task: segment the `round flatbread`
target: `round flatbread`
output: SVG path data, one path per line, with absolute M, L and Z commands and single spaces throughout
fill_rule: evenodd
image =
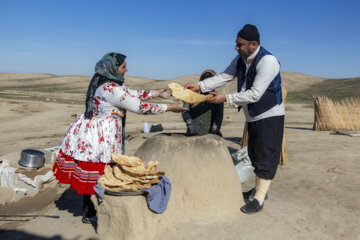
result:
M 187 103 L 194 104 L 198 103 L 203 102 L 212 97 L 214 96 L 211 94 L 205 95 L 194 92 L 188 89 L 185 89 L 180 85 L 176 83 L 171 83 L 167 86 L 172 90 L 172 96 L 176 99 L 178 99 Z

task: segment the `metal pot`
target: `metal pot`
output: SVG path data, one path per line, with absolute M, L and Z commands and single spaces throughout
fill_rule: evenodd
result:
M 37 150 L 29 149 L 23 149 L 21 153 L 21 158 L 18 162 L 18 164 L 25 167 L 36 168 L 40 168 L 44 166 L 45 158 L 45 154 L 42 152 Z

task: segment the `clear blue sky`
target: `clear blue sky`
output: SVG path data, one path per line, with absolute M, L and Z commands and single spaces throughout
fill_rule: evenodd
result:
M 258 27 L 261 37 L 261 45 L 278 57 L 281 64 L 281 71 L 289 71 L 330 78 L 360 77 L 360 0 L 304 0 L 294 1 L 288 0 L 256 1 L 228 0 L 207 1 L 185 0 L 180 1 L 162 0 L 102 0 L 64 0 L 60 1 L 50 0 L 0 0 L 0 72 L 17 73 L 50 73 L 58 75 L 92 75 L 97 61 L 107 52 L 116 51 L 127 55 L 128 75 L 160 79 L 168 79 L 193 74 L 200 74 L 205 68 L 211 68 L 219 72 L 223 71 L 237 54 L 234 49 L 236 34 L 245 23 L 252 23 Z

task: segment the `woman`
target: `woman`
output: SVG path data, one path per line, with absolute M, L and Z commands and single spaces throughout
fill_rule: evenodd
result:
M 224 103 L 218 104 L 214 104 L 206 102 L 203 102 L 198 104 L 189 104 L 189 110 L 182 113 L 183 120 L 185 121 L 187 128 L 186 135 L 190 136 L 197 135 L 201 135 L 209 133 L 216 134 L 222 137 L 222 133 L 220 131 L 223 119 Z M 206 69 L 200 76 L 199 82 L 214 76 L 218 74 L 215 71 L 210 69 Z M 204 94 L 209 94 L 208 92 Z M 187 105 L 184 106 L 187 107 Z
M 145 91 L 137 91 L 126 88 L 124 84 L 124 76 L 127 70 L 125 59 L 127 57 L 118 53 L 108 53 L 95 65 L 95 73 L 89 85 L 86 97 L 86 111 L 78 118 L 73 122 L 62 141 L 60 145 L 60 150 L 53 168 L 54 174 L 60 183 L 68 184 L 78 193 L 84 195 L 83 220 L 84 223 L 89 223 L 96 220 L 96 212 L 90 198 L 93 193 L 98 177 L 103 174 L 105 165 L 110 162 L 112 153 L 124 153 L 124 134 L 126 114 L 127 110 L 140 114 L 160 114 L 167 111 L 178 112 L 186 110 L 175 103 L 170 105 L 145 103 L 141 100 L 148 100 L 156 97 L 169 98 L 171 93 L 165 89 Z

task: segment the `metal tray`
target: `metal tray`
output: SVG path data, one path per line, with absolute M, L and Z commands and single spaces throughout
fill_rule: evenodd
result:
M 106 193 L 110 195 L 119 196 L 132 196 L 145 195 L 146 193 L 146 192 L 138 190 L 139 191 L 115 191 L 107 190 L 106 188 L 105 193 Z

